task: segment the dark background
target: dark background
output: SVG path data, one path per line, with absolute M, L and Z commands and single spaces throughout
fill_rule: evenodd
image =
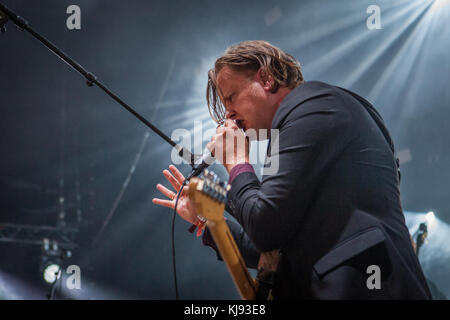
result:
M 194 120 L 201 120 L 205 129 L 212 128 L 204 96 L 208 70 L 228 46 L 246 40 L 265 39 L 292 54 L 302 63 L 305 80 L 319 80 L 349 88 L 370 100 L 383 116 L 392 135 L 402 163 L 401 201 L 412 233 L 426 212 L 434 211 L 439 226 L 423 249 L 421 259 L 426 275 L 450 297 L 449 239 L 450 207 L 449 92 L 450 6 L 447 1 L 415 0 L 381 1 L 205 1 L 1 0 L 8 7 L 27 19 L 32 26 L 80 63 L 144 116 L 169 135 L 177 128 L 193 129 Z M 0 223 L 55 226 L 61 224 L 60 213 L 65 212 L 65 223 L 78 229 L 73 257 L 64 264 L 78 264 L 82 271 L 82 290 L 58 291 L 63 298 L 100 299 L 174 299 L 171 247 L 171 210 L 153 205 L 150 200 L 159 194 L 155 187 L 158 182 L 167 185 L 161 171 L 171 163 L 170 147 L 141 123 L 96 87 L 88 88 L 83 78 L 29 35 L 9 23 L 7 32 L 0 35 Z M 186 231 L 189 225 L 177 217 L 175 234 L 178 280 L 181 299 L 225 299 L 238 297 L 224 264 L 218 261 L 213 250 L 202 246 L 200 240 Z M 40 268 L 41 247 L 0 241 L 0 297 L 11 299 L 44 299 L 49 288 L 43 284 Z M 81 30 L 70 30 L 66 27 L 67 7 L 73 3 L 81 7 Z M 368 30 L 366 8 L 373 4 L 380 6 L 382 30 Z M 98 232 L 109 213 L 113 216 L 102 234 Z M 223 179 L 228 179 L 224 170 L 215 164 L 215 168 Z M 181 164 L 180 169 L 187 175 L 190 167 Z

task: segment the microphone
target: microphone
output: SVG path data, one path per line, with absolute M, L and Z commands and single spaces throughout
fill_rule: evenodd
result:
M 416 233 L 417 234 L 416 238 L 416 242 L 418 246 L 419 246 L 423 245 L 428 235 L 428 227 L 426 223 L 421 223 Z
M 216 160 L 212 153 L 209 149 L 205 148 L 205 150 L 202 156 L 196 160 L 194 164 L 192 167 L 193 169 L 191 173 L 188 177 L 187 180 L 188 180 L 193 177 L 200 175 L 203 170 L 208 167 Z M 241 122 L 240 120 L 232 120 L 236 125 L 239 129 L 240 128 L 242 127 Z M 220 124 L 224 126 L 224 123 Z
M 203 170 L 211 165 L 215 160 L 215 159 L 211 152 L 207 149 L 200 158 L 196 161 L 194 165 L 191 173 L 188 177 L 187 180 L 191 179 L 190 178 L 198 176 Z

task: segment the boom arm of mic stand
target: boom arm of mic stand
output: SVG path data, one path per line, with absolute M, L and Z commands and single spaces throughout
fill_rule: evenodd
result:
M 5 24 L 9 21 L 9 16 L 4 13 L 0 10 L 0 30 L 3 34 L 6 30 Z M 1 7 L 1 3 L 0 5 Z
M 47 39 L 31 28 L 26 20 L 16 14 L 3 4 L 0 2 L 0 27 L 3 33 L 5 29 L 4 25 L 10 20 L 14 22 L 22 31 L 27 31 L 57 56 L 82 75 L 86 78 L 87 84 L 89 86 L 95 85 L 101 89 L 113 99 L 133 115 L 177 150 L 180 157 L 187 161 L 195 169 L 195 164 L 200 156 L 194 155 L 188 150 L 178 145 L 171 139 L 126 103 L 99 81 L 93 73 L 89 72 L 78 63 L 58 48 Z

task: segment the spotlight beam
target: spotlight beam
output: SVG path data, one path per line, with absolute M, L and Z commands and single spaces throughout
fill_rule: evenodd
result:
M 339 19 L 331 21 L 327 23 L 322 23 L 319 25 L 315 25 L 314 28 L 300 32 L 300 34 L 290 35 L 283 37 L 280 42 L 283 43 L 283 48 L 291 51 L 305 47 L 313 43 L 324 39 L 340 32 L 345 29 L 356 27 L 362 23 L 364 23 L 364 19 L 358 14 L 351 14 Z M 404 1 L 396 1 L 394 2 L 390 1 L 383 5 L 383 12 L 390 11 L 403 6 L 407 3 L 411 6 L 410 0 L 406 0 Z M 297 26 L 297 21 L 295 21 L 295 26 Z
M 137 153 L 134 159 L 127 176 L 124 181 L 120 189 L 118 194 L 115 199 L 110 210 L 103 223 L 100 229 L 97 233 L 92 243 L 94 245 L 98 242 L 105 229 L 109 223 L 117 208 L 129 184 L 141 157 L 146 145 L 146 143 L 149 137 L 149 132 L 147 131 L 144 136 Z M 156 118 L 159 108 L 159 104 L 162 99 L 167 91 L 169 84 L 170 79 L 173 72 L 176 60 L 176 55 L 174 54 L 173 58 L 172 58 L 166 78 L 159 95 L 158 101 L 153 112 L 151 120 L 153 123 Z
M 406 45 L 415 35 L 415 31 L 417 30 L 421 20 L 429 7 L 426 7 L 424 11 L 420 12 L 403 23 L 396 33 L 391 33 L 387 39 L 383 41 L 383 45 L 379 46 L 367 59 L 363 59 L 359 65 L 350 75 L 344 85 L 346 87 L 350 87 L 356 84 L 364 74 L 370 70 L 376 62 L 382 59 L 390 61 L 392 59 L 384 59 L 384 55 L 395 45 L 400 47 L 395 57 L 402 56 L 399 52 L 403 52 Z M 402 41 L 403 43 L 396 44 Z M 371 98 L 376 98 L 372 96 Z
M 408 38 L 407 40 L 388 65 L 381 76 L 375 84 L 369 94 L 369 99 L 375 100 L 380 94 L 384 86 L 389 83 L 388 79 L 392 77 L 394 72 L 397 68 L 397 65 L 402 61 L 408 56 L 405 51 L 407 50 L 409 45 L 414 41 L 418 42 L 417 36 L 417 32 L 422 31 L 418 27 L 419 24 L 417 23 L 415 28 Z M 430 7 L 430 4 L 428 4 L 424 11 L 419 13 L 416 17 L 422 19 L 427 11 Z M 419 54 L 420 50 L 414 52 L 413 60 L 415 60 Z M 426 33 L 422 33 L 423 37 Z
M 356 47 L 363 44 L 365 42 L 370 40 L 372 36 L 370 32 L 363 32 L 351 38 L 351 39 L 330 51 L 326 54 L 313 61 L 304 67 L 315 73 L 321 72 L 330 68 L 338 61 L 343 57 L 348 54 Z M 383 23 L 384 27 L 392 25 L 404 16 L 408 15 L 412 11 L 416 10 L 417 7 L 423 6 L 423 3 L 417 3 L 413 2 L 413 3 L 407 6 L 393 15 L 386 18 Z M 420 15 L 421 11 L 415 16 Z M 409 20 L 414 20 L 410 18 Z

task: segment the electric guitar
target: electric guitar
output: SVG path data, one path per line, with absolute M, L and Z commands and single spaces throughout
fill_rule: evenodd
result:
M 253 279 L 249 273 L 246 265 L 224 218 L 224 212 L 227 193 L 230 189 L 230 185 L 220 181 L 214 173 L 205 170 L 203 177 L 196 177 L 191 179 L 189 183 L 189 198 L 194 204 L 199 216 L 206 218 L 206 225 L 211 233 L 221 255 L 228 269 L 242 299 L 247 300 L 252 300 L 256 297 L 258 286 L 258 282 Z

